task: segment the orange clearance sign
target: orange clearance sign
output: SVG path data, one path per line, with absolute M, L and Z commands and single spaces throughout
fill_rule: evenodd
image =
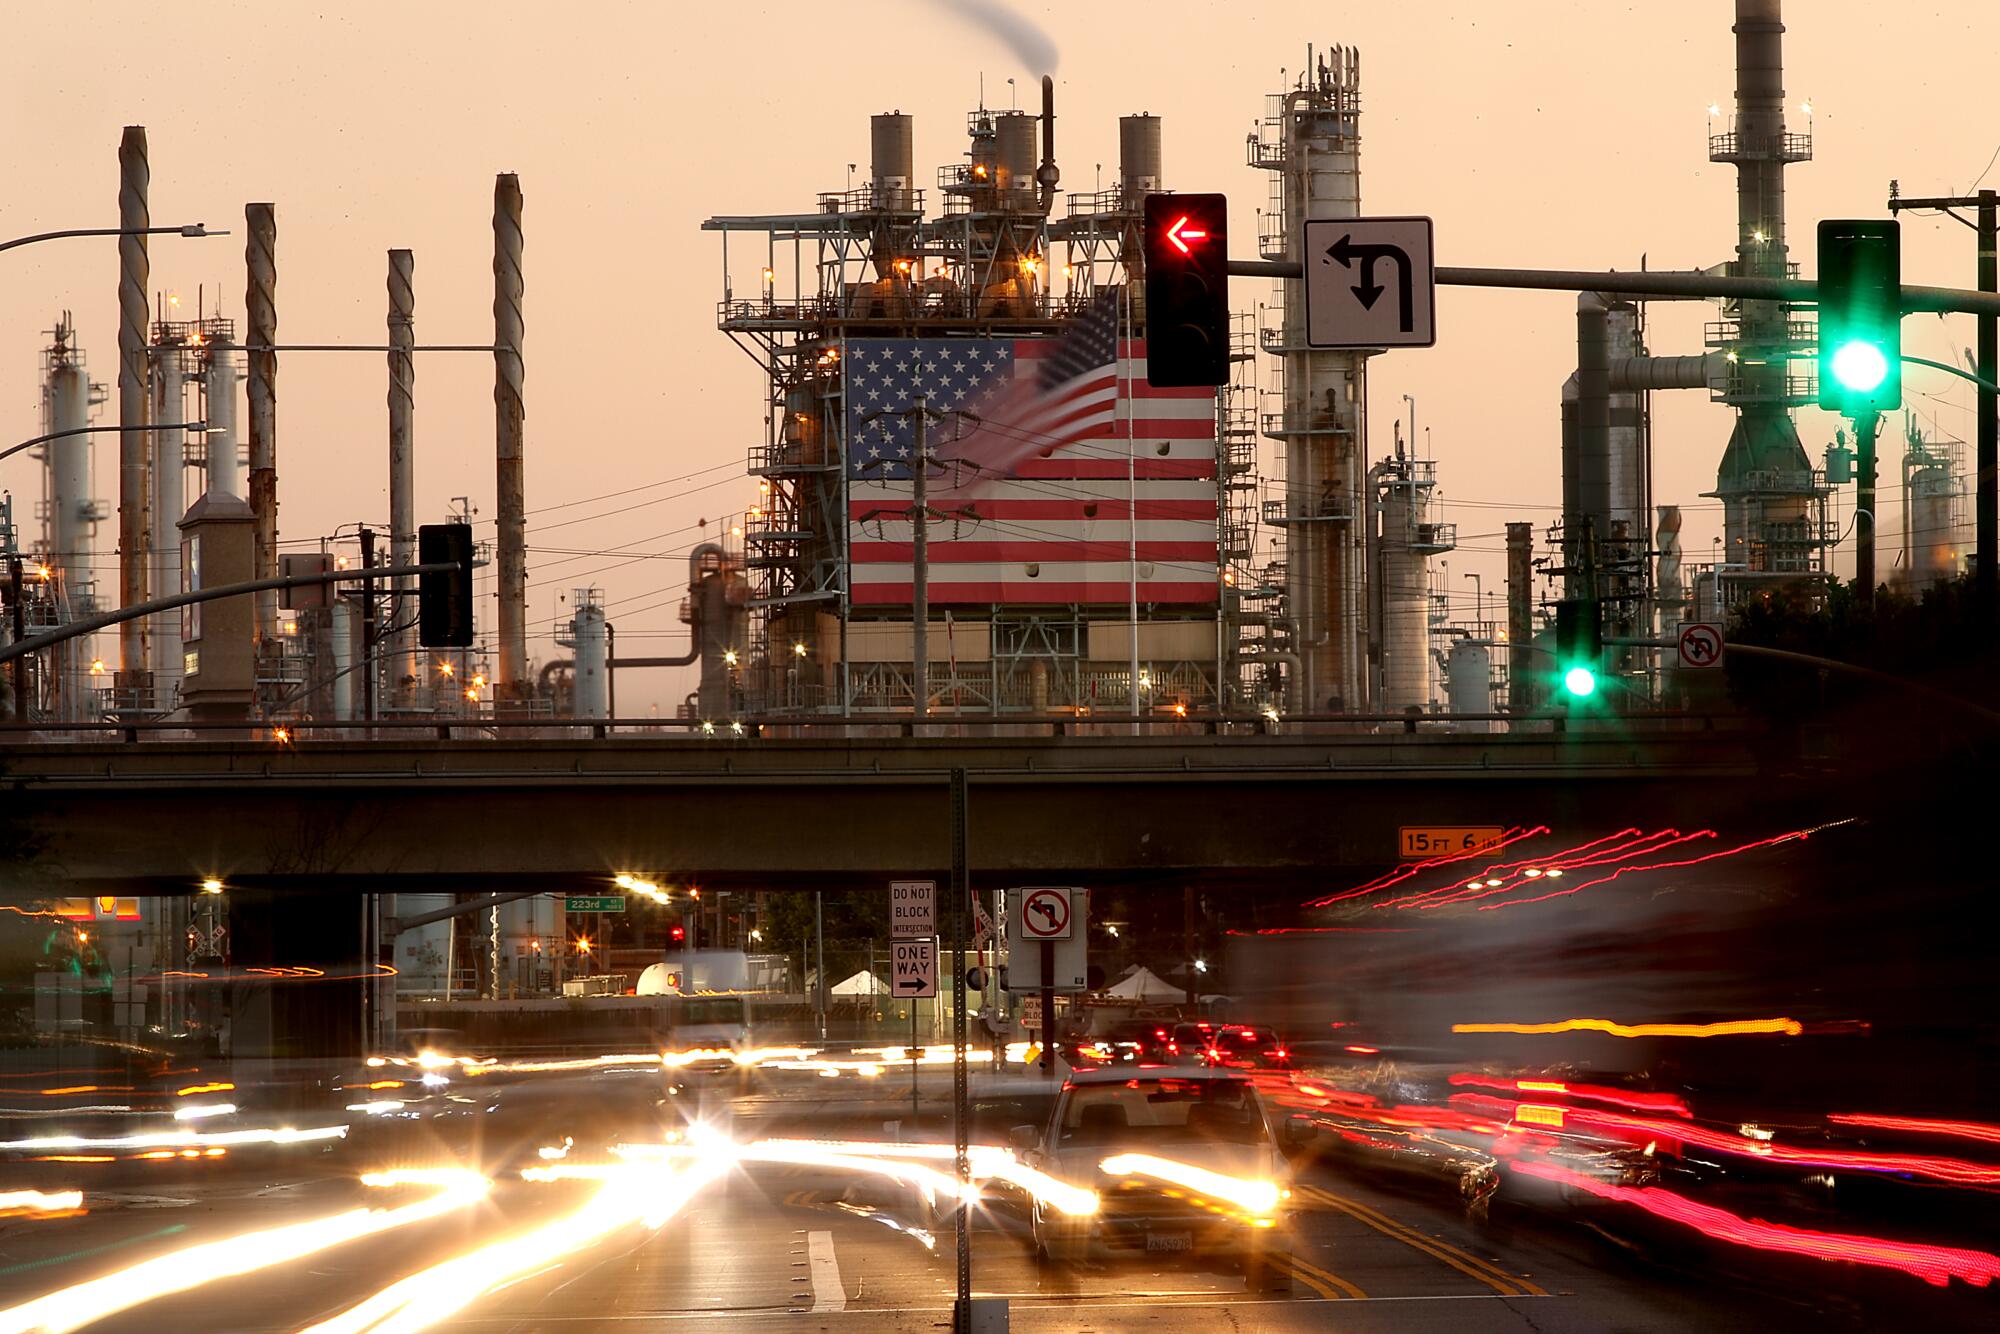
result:
M 1405 826 L 1399 828 L 1399 858 L 1404 859 L 1419 859 L 1452 855 L 1475 851 L 1484 846 L 1498 843 L 1504 835 L 1504 828 L 1496 826 Z

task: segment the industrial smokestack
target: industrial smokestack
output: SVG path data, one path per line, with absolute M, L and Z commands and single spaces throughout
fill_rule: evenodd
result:
M 1601 539 L 1610 532 L 1610 382 L 1607 299 L 1597 293 L 1583 293 L 1578 298 L 1576 319 L 1577 339 L 1576 457 L 1578 467 L 1577 510 L 1564 513 L 1564 533 L 1568 565 L 1594 567 L 1600 563 L 1597 552 L 1586 549 L 1586 543 Z M 1572 575 L 1573 596 L 1593 596 L 1595 590 L 1586 585 L 1576 585 Z
M 278 326 L 275 299 L 275 209 L 272 203 L 246 204 L 247 334 L 249 346 L 247 396 L 249 415 L 249 502 L 254 518 L 253 572 L 257 579 L 273 578 L 278 574 L 277 541 L 276 405 L 277 354 L 269 349 L 277 344 Z M 256 634 L 261 639 L 276 632 L 279 594 L 274 590 L 257 594 Z
M 226 340 L 219 337 L 208 345 L 206 361 L 203 417 L 206 423 L 206 488 L 208 492 L 242 498 L 244 489 L 239 460 L 236 393 L 238 377 L 232 354 L 235 348 Z
M 1060 178 L 1060 172 L 1056 162 L 1054 125 L 1055 121 L 1053 77 L 1045 74 L 1042 80 L 1042 124 L 1043 154 L 1036 176 L 1040 194 L 1039 201 L 1040 210 L 1046 217 L 1052 210 L 1054 197 Z
M 527 675 L 524 498 L 523 298 L 522 255 L 522 195 L 516 174 L 507 173 L 497 176 L 494 197 L 494 276 L 496 447 L 498 605 L 498 699 L 517 702 L 526 698 L 530 688 Z
M 388 353 L 389 490 L 392 564 L 415 564 L 417 557 L 414 505 L 413 440 L 414 336 L 413 253 L 406 248 L 388 251 L 388 341 L 392 351 Z M 408 624 L 416 601 L 414 576 L 396 577 L 395 617 L 388 655 L 392 673 L 391 694 L 393 707 L 404 711 L 415 705 L 414 692 L 425 680 Z
M 147 550 L 149 534 L 149 438 L 141 428 L 148 423 L 147 349 L 149 260 L 146 236 L 134 233 L 149 227 L 149 166 L 145 127 L 127 126 L 120 143 L 119 227 L 126 233 L 119 237 L 119 365 L 118 378 L 120 425 L 129 429 L 120 434 L 119 542 L 119 605 L 132 606 L 147 600 Z M 146 624 L 141 617 L 120 623 L 120 668 L 127 678 L 119 684 L 142 685 L 146 664 Z

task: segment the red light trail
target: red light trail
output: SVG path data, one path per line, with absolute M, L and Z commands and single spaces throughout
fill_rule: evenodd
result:
M 1827 1120 L 1833 1124 L 1959 1137 L 2000 1145 L 2000 1126 L 1984 1123 L 1882 1115 L 1846 1113 L 1828 1115 Z
M 1495 1078 L 1471 1073 L 1455 1073 L 1448 1078 L 1451 1085 L 1489 1088 L 1505 1092 L 1548 1094 L 1604 1103 L 1637 1111 L 1648 1111 L 1689 1118 L 1691 1113 L 1682 1099 L 1673 1094 L 1624 1090 L 1602 1086 L 1545 1080 Z
M 1611 1184 L 1547 1163 L 1516 1160 L 1511 1165 L 1516 1172 L 1566 1185 L 1601 1198 L 1634 1205 L 1656 1216 L 1694 1229 L 1707 1236 L 1751 1248 L 1794 1254 L 1831 1262 L 1845 1262 L 1900 1270 L 1941 1288 L 1955 1278 L 1977 1287 L 1987 1287 L 2000 1272 L 2000 1256 L 1974 1250 L 1796 1228 L 1732 1214 L 1659 1187 L 1631 1187 Z
M 1525 839 L 1549 833 L 1547 825 L 1523 829 L 1511 828 L 1505 832 L 1500 840 L 1461 853 L 1407 863 L 1355 888 L 1305 903 L 1304 907 L 1323 907 L 1391 887 L 1435 867 L 1463 862 L 1477 856 L 1482 856 Z
M 1973 1187 L 2000 1187 L 2000 1166 L 1936 1156 L 1826 1149 L 1802 1149 L 1726 1133 L 1699 1126 L 1581 1108 L 1561 1108 L 1519 1103 L 1473 1094 L 1455 1094 L 1450 1100 L 1500 1115 L 1511 1112 L 1515 1120 L 1530 1119 L 1532 1124 L 1557 1124 L 1568 1130 L 1591 1128 L 1637 1143 L 1652 1141 L 1694 1146 L 1711 1152 L 1795 1167 L 1901 1174 Z

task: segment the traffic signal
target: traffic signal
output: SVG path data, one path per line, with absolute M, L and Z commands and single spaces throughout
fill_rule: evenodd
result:
M 1900 229 L 1897 221 L 1863 220 L 1823 220 L 1818 227 L 1818 404 L 1852 417 L 1901 406 L 1900 273 Z
M 418 532 L 418 559 L 421 564 L 453 562 L 457 569 L 419 575 L 418 602 L 420 643 L 425 648 L 468 647 L 474 640 L 473 595 L 474 544 L 471 526 L 463 522 L 420 526 Z
M 1598 603 L 1591 599 L 1566 599 L 1556 604 L 1557 675 L 1564 692 L 1573 700 L 1587 699 L 1595 694 L 1602 665 L 1603 647 Z
M 674 925 L 670 930 L 671 941 L 677 944 L 682 943 L 685 939 L 686 932 L 684 927 L 680 925 Z
M 1220 194 L 1150 194 L 1144 202 L 1145 308 L 1148 383 L 1156 387 L 1217 386 L 1229 383 L 1229 316 L 1227 294 L 1227 198 Z

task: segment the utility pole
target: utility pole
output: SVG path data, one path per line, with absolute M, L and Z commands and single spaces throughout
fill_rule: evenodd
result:
M 1877 439 L 1881 418 L 1879 413 L 1870 411 L 1853 417 L 1856 441 L 1856 578 L 1857 594 L 1862 605 L 1872 605 L 1876 581 L 1876 501 Z
M 1975 586 L 1982 609 L 1990 616 L 1996 605 L 1996 589 L 2000 589 L 2000 394 L 1986 386 L 2000 380 L 2000 318 L 1984 309 L 1977 316 L 1977 376 L 1986 383 L 1979 386 L 1976 417 Z M 2000 292 L 2000 255 L 1996 255 L 1996 221 L 2000 221 L 2000 192 L 1988 188 L 1971 195 L 1931 198 L 1901 198 L 1898 183 L 1891 181 L 1888 208 L 1893 215 L 1905 210 L 1938 210 L 1973 229 L 1977 236 L 1977 287 L 1981 293 Z M 1977 221 L 1969 221 L 1953 209 L 1975 208 Z
M 377 635 L 375 585 L 372 574 L 363 581 L 362 624 L 362 650 L 360 656 L 363 690 L 363 719 L 370 724 L 376 719 L 376 689 L 375 648 Z M 364 525 L 359 533 L 363 570 L 371 572 L 374 566 L 374 532 Z
M 13 627 L 13 641 L 18 644 L 26 638 L 25 609 L 23 598 L 23 563 L 17 552 L 9 557 L 9 594 Z M 27 676 L 28 664 L 25 655 L 14 658 L 13 673 L 13 716 L 16 721 L 28 721 L 31 717 L 28 698 Z
M 869 414 L 861 418 L 864 423 L 883 416 L 912 416 L 913 455 L 909 465 L 912 484 L 912 504 L 905 510 L 873 510 L 862 519 L 907 518 L 912 524 L 912 657 L 913 717 L 920 722 L 928 716 L 928 623 L 929 601 L 928 560 L 928 524 L 933 517 L 965 517 L 966 510 L 954 511 L 952 515 L 933 514 L 929 504 L 928 471 L 937 461 L 929 454 L 928 425 L 932 417 L 975 416 L 967 412 L 930 412 L 925 394 L 913 394 L 909 408 Z M 894 461 L 882 460 L 884 467 Z
M 928 592 L 928 473 L 930 460 L 927 448 L 927 396 L 919 392 L 912 399 L 915 456 L 912 467 L 913 499 L 912 509 L 913 533 L 913 716 L 919 722 L 926 717 L 928 709 L 928 656 L 927 652 Z

